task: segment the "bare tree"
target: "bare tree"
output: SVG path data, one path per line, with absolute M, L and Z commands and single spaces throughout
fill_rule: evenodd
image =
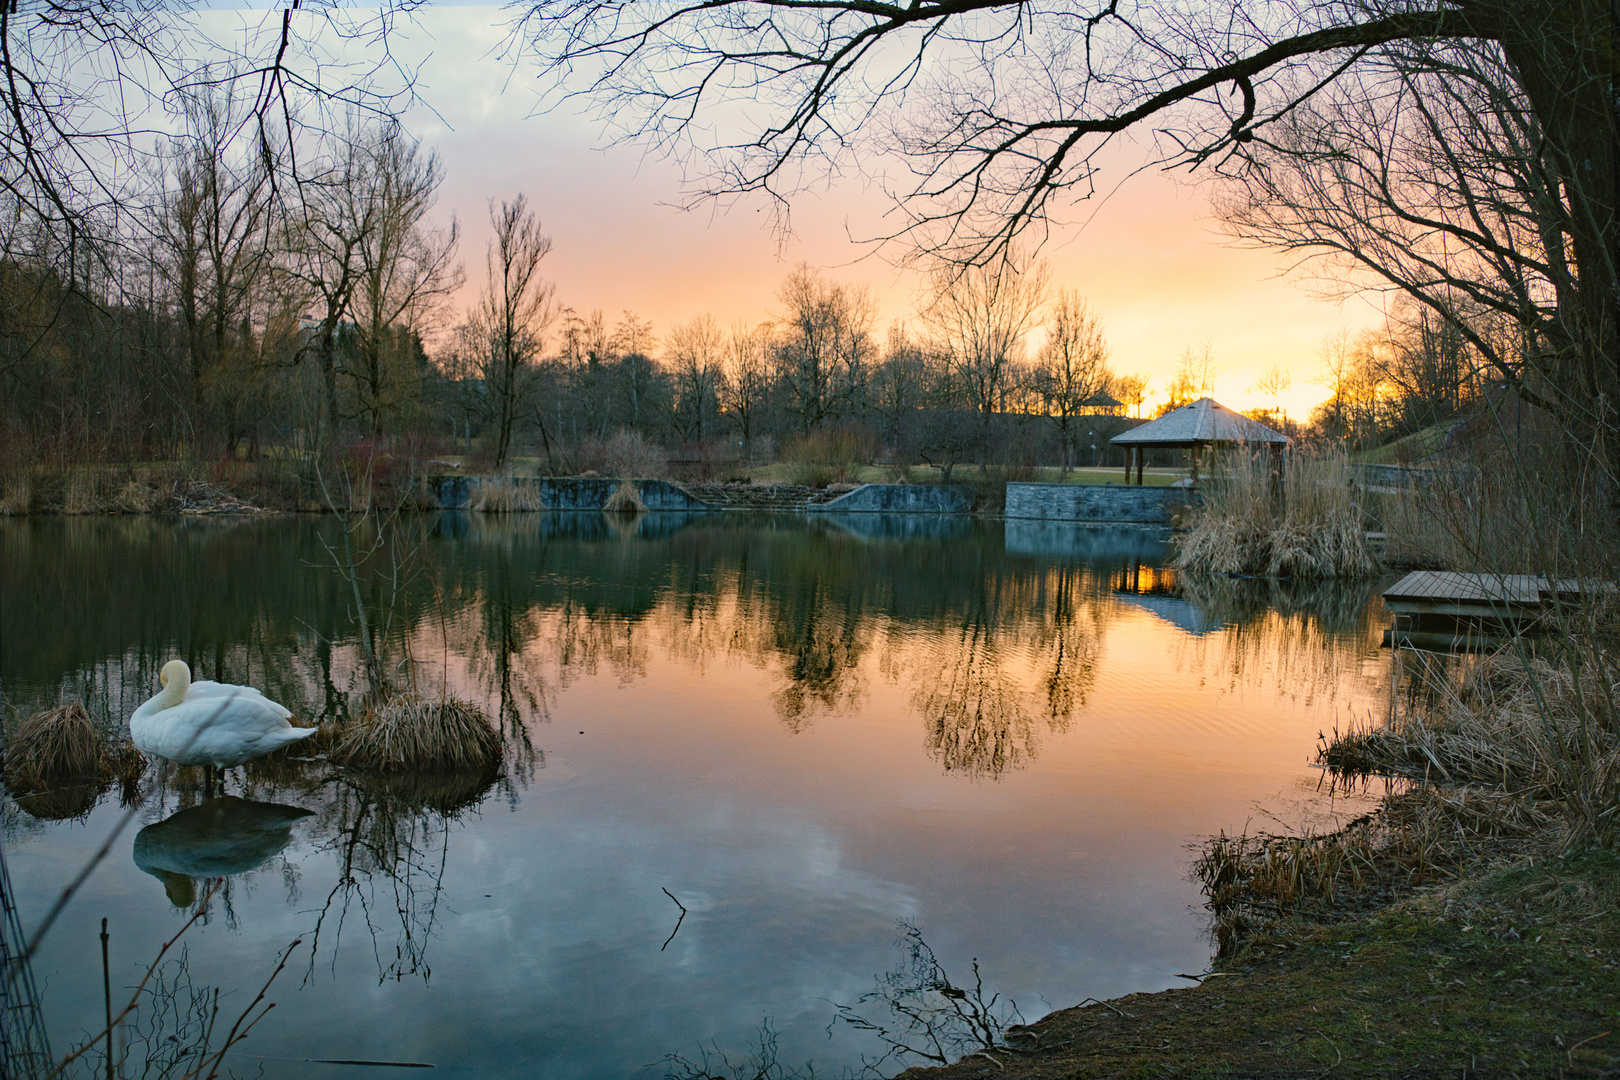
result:
M 705 439 L 705 420 L 713 416 L 719 405 L 721 384 L 724 380 L 723 358 L 726 346 L 725 336 L 712 315 L 704 314 L 695 317 L 671 331 L 667 341 L 667 362 L 672 365 L 676 388 L 675 421 L 683 439 L 700 443 Z
M 724 376 L 719 385 L 721 408 L 724 414 L 737 428 L 742 440 L 745 457 L 752 458 L 754 437 L 769 404 L 771 390 L 768 346 L 769 326 L 751 326 L 738 320 L 731 328 L 725 343 Z
M 915 337 L 903 322 L 896 322 L 890 326 L 884 359 L 875 369 L 870 398 L 872 408 L 886 423 L 885 439 L 892 446 L 900 447 L 921 408 L 927 404 L 933 380 L 934 357 L 929 343 Z
M 558 316 L 554 284 L 539 275 L 540 264 L 551 249 L 551 240 L 542 232 L 539 220 L 528 208 L 527 197 L 520 193 L 512 202 L 490 203 L 490 219 L 495 235 L 488 245 L 486 261 L 488 279 L 471 322 L 477 375 L 481 379 L 486 411 L 494 428 L 494 466 L 498 471 L 507 465 L 519 419 L 526 415 L 539 381 L 538 361 L 543 353 L 546 332 Z
M 1178 358 L 1177 366 L 1166 388 L 1166 400 L 1160 404 L 1158 411 L 1160 415 L 1193 402 L 1200 398 L 1213 395 L 1215 379 L 1220 370 L 1209 343 L 1206 341 L 1197 346 L 1185 346 Z
M 870 332 L 876 317 L 875 303 L 867 289 L 830 283 L 807 265 L 799 265 L 784 282 L 778 295 L 784 310 L 777 320 L 778 336 L 775 350 L 776 378 L 784 393 L 786 407 L 806 433 L 851 409 L 863 393 L 873 350 Z
M 1269 412 L 1271 417 L 1279 423 L 1282 430 L 1287 434 L 1288 422 L 1286 407 L 1282 404 L 1282 397 L 1294 384 L 1294 372 L 1290 366 L 1283 364 L 1274 364 L 1263 370 L 1249 390 L 1265 394 L 1273 400 L 1273 407 Z
M 1117 375 L 1110 386 L 1111 393 L 1125 406 L 1130 409 L 1132 416 L 1139 417 L 1141 408 L 1148 396 L 1150 381 L 1146 376 L 1138 374 Z
M 1033 374 L 1033 382 L 1057 431 L 1062 459 L 1061 471 L 1066 475 L 1071 466 L 1071 453 L 1075 435 L 1075 420 L 1109 384 L 1111 376 L 1107 366 L 1108 348 L 1100 323 L 1077 293 L 1065 289 L 1060 293 L 1049 315 L 1047 339 L 1038 356 Z
M 364 147 L 368 164 L 360 196 L 365 208 L 361 219 L 370 225 L 358 233 L 358 277 L 353 297 L 356 349 L 350 374 L 358 390 L 356 410 L 374 437 L 381 433 L 385 416 L 396 411 L 412 396 L 417 374 L 415 356 L 418 336 L 431 329 L 442 305 L 463 280 L 460 268 L 453 263 L 460 230 L 454 218 L 445 230 L 432 229 L 427 222 L 444 171 L 436 154 L 425 153 L 394 124 L 376 129 Z
M 209 403 L 217 404 L 226 421 L 226 443 L 234 441 L 240 405 L 253 379 L 257 332 L 266 323 L 278 212 L 272 189 L 277 157 L 267 144 L 261 153 L 246 154 L 230 143 L 246 107 L 226 90 L 206 90 L 185 100 L 187 134 L 170 140 L 166 151 L 161 208 L 157 216 L 155 254 L 183 333 L 194 432 L 207 424 Z
M 989 265 L 960 268 L 947 263 L 936 272 L 933 296 L 922 317 L 932 328 L 947 357 L 966 405 L 978 414 L 981 436 L 981 464 L 990 449 L 992 419 L 1002 408 L 1012 366 L 1022 359 L 1025 336 L 1034 326 L 1046 299 L 1049 274 L 1047 265 L 1007 258 Z
M 1490 113 L 1509 117 L 1530 181 L 1514 201 L 1537 208 L 1521 225 L 1542 235 L 1523 245 L 1496 195 L 1520 181 L 1503 175 L 1484 186 L 1415 184 L 1399 171 L 1345 164 L 1342 194 L 1385 251 L 1359 260 L 1365 269 L 1424 299 L 1477 285 L 1470 247 L 1509 289 L 1491 293 L 1533 301 L 1501 308 L 1522 329 L 1536 378 L 1520 380 L 1533 399 L 1554 410 L 1606 474 L 1620 433 L 1620 122 L 1619 73 L 1611 61 L 1620 18 L 1611 0 L 1576 0 L 1550 7 L 1542 0 L 1254 0 L 1030 3 L 1013 0 L 926 0 L 911 4 L 777 0 L 690 0 L 632 8 L 569 0 L 531 7 L 520 31 L 566 88 L 582 88 L 625 129 L 713 168 L 693 178 L 697 198 L 758 190 L 785 201 L 815 162 L 854 166 L 876 151 L 907 156 L 915 179 L 894 191 L 902 232 L 921 248 L 987 266 L 1092 190 L 1099 152 L 1114 134 L 1151 125 L 1164 161 L 1232 168 L 1255 163 L 1245 180 L 1263 182 L 1270 148 L 1282 147 L 1323 176 L 1338 170 L 1339 127 L 1316 125 L 1305 143 L 1290 128 L 1345 102 L 1365 104 L 1368 136 L 1394 149 L 1404 124 L 1437 129 L 1441 138 L 1414 145 L 1458 157 L 1441 163 L 1444 176 L 1485 176 L 1488 164 L 1467 125 Z M 738 97 L 747 97 L 754 126 L 743 129 L 709 122 Z M 1423 115 L 1423 108 L 1449 109 L 1448 94 L 1461 108 L 1442 123 Z M 1426 243 L 1393 249 L 1416 232 Z M 1414 57 L 1425 75 L 1407 78 Z M 1367 147 L 1350 140 L 1351 159 Z
M 189 99 L 212 96 L 239 103 L 221 139 L 240 159 L 274 158 L 274 185 L 304 179 L 300 157 L 283 151 L 328 126 L 330 109 L 354 108 L 373 115 L 390 113 L 412 100 L 412 75 L 388 54 L 395 9 L 288 8 L 263 12 L 259 32 L 214 32 L 221 25 L 193 5 L 164 1 L 134 5 L 110 5 L 64 0 L 0 4 L 0 115 L 0 187 L 19 215 L 53 235 L 52 260 L 67 280 L 81 280 L 88 262 L 110 269 L 116 249 L 127 245 L 138 252 L 150 237 L 141 231 L 105 227 L 143 202 L 145 177 L 159 170 L 168 151 L 152 134 L 173 131 Z M 339 58 L 333 43 L 360 39 L 369 45 L 360 59 Z
M 1384 391 L 1385 351 L 1388 345 L 1370 330 L 1356 334 L 1339 334 L 1325 340 L 1317 381 L 1330 391 L 1330 397 L 1317 407 L 1311 422 L 1323 435 L 1342 440 L 1354 450 L 1377 444 L 1382 433 L 1386 395 Z

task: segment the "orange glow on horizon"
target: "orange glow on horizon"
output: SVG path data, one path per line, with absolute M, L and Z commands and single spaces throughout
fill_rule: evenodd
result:
M 892 229 L 884 196 L 862 178 L 845 179 L 793 201 L 793 235 L 779 241 L 769 228 L 770 212 L 762 202 L 742 200 L 728 206 L 682 212 L 679 169 L 631 144 L 598 148 L 608 136 L 584 118 L 559 110 L 535 117 L 532 73 L 489 59 L 501 41 L 499 8 L 458 7 L 420 10 L 414 17 L 428 37 L 396 43 L 396 51 L 433 48 L 422 69 L 422 96 L 437 112 L 418 110 L 407 126 L 444 160 L 447 176 L 436 213 L 460 220 L 468 282 L 457 302 L 469 306 L 482 283 L 488 202 L 527 193 L 555 244 L 546 271 L 558 284 L 558 300 L 584 313 L 600 309 L 611 326 L 626 309 L 652 321 L 656 335 L 705 312 L 723 324 L 767 321 L 776 309 L 776 289 L 795 264 L 807 262 L 835 278 L 869 286 L 878 302 L 880 338 L 893 320 L 912 318 L 921 282 L 851 239 Z M 1382 321 L 1371 303 L 1325 303 L 1281 278 L 1288 265 L 1278 252 L 1236 248 L 1211 217 L 1205 189 L 1150 169 L 1067 211 L 1074 223 L 1055 230 L 1042 255 L 1053 264 L 1053 286 L 1078 290 L 1103 320 L 1115 372 L 1148 377 L 1150 394 L 1142 415 L 1152 415 L 1185 348 L 1208 344 L 1220 368 L 1213 396 L 1235 410 L 1282 405 L 1292 420 L 1303 421 L 1328 391 L 1314 382 L 1324 339 Z M 1109 150 L 1103 185 L 1116 183 L 1147 158 L 1127 145 Z M 1292 370 L 1294 385 L 1277 401 L 1251 387 L 1273 366 Z

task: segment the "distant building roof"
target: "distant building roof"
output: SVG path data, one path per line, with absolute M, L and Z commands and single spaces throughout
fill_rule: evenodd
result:
M 1157 419 L 1115 436 L 1110 443 L 1173 447 L 1186 447 L 1215 443 L 1233 443 L 1238 442 L 1288 444 L 1288 437 L 1266 425 L 1243 416 L 1215 402 L 1212 398 L 1205 397 L 1172 411 Z
M 1118 408 L 1123 407 L 1123 403 L 1109 394 L 1105 391 L 1098 391 L 1081 402 L 1081 407 L 1094 408 Z

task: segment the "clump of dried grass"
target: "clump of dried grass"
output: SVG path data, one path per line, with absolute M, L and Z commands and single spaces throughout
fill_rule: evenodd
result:
M 469 508 L 475 512 L 494 513 L 534 512 L 546 509 L 536 485 L 521 483 L 511 477 L 485 478 L 478 486 Z
M 368 708 L 364 715 L 345 729 L 327 753 L 330 760 L 340 765 L 381 773 L 406 773 L 463 772 L 489 775 L 499 770 L 504 752 L 501 739 L 479 706 L 459 700 L 431 701 L 409 693 Z
M 605 513 L 632 515 L 646 512 L 646 507 L 635 484 L 630 479 L 624 479 L 604 503 L 603 509 Z
M 1204 486 L 1204 506 L 1192 515 L 1191 528 L 1179 538 L 1175 564 L 1178 569 L 1213 573 L 1314 579 L 1362 577 L 1377 572 L 1346 454 L 1337 449 L 1292 453 L 1281 470 L 1274 470 L 1269 452 L 1240 447 L 1220 460 L 1219 475 Z
M 146 762 L 137 750 L 126 745 L 110 751 L 82 704 L 74 702 L 32 715 L 17 726 L 6 742 L 4 772 L 5 787 L 23 810 L 44 821 L 77 818 L 89 812 L 113 780 L 119 781 L 126 793 L 137 788 Z
M 122 513 L 141 514 L 150 513 L 159 503 L 161 495 L 149 484 L 131 475 L 112 498 L 110 508 Z
M 72 703 L 35 713 L 18 725 L 7 741 L 4 773 L 8 788 L 32 787 L 66 779 L 100 778 L 111 769 L 112 760 L 104 741 L 81 703 Z

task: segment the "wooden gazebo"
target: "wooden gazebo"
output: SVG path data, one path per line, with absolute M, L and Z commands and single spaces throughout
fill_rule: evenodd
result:
M 1241 415 L 1219 404 L 1208 396 L 1168 412 L 1164 416 L 1120 434 L 1109 441 L 1126 449 L 1125 482 L 1130 485 L 1134 458 L 1136 485 L 1143 484 L 1144 451 L 1149 448 L 1186 448 L 1192 451 L 1192 478 L 1196 483 L 1199 451 L 1207 445 L 1230 444 L 1268 445 L 1274 453 L 1283 451 L 1289 442 L 1288 437 L 1264 424 Z

